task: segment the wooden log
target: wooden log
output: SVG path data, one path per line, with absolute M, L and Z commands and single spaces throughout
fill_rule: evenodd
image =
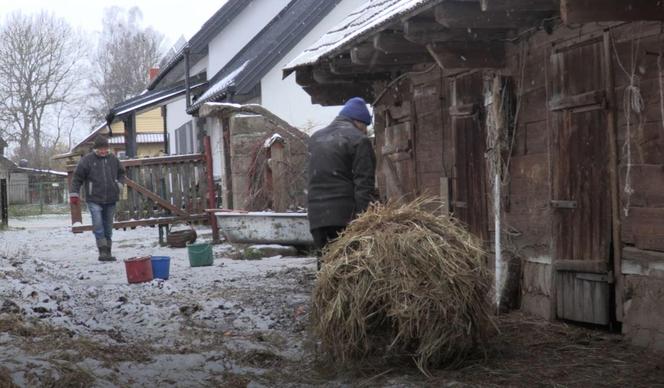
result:
M 373 45 L 374 49 L 387 54 L 426 54 L 426 48 L 420 44 L 416 44 L 404 38 L 402 34 L 385 32 L 380 32 L 373 36 Z
M 498 11 L 492 11 L 482 12 L 479 3 L 461 2 L 445 2 L 435 7 L 435 18 L 438 23 L 448 28 L 483 28 L 516 29 L 526 27 L 545 17 L 550 16 L 550 12 L 543 13 L 539 12 L 519 11 L 514 12 Z
M 372 45 L 360 45 L 352 48 L 350 52 L 350 57 L 353 64 L 369 66 L 392 66 L 397 67 L 405 65 L 412 65 L 420 63 L 432 62 L 431 58 L 426 52 L 407 54 L 385 54 L 384 52 L 376 50 Z
M 578 24 L 596 22 L 619 21 L 664 21 L 664 2 L 656 0 L 561 0 L 560 11 L 563 22 L 567 24 Z
M 376 80 L 381 79 L 390 79 L 390 74 L 395 71 L 402 70 L 408 70 L 413 66 L 409 64 L 401 66 L 376 66 L 368 67 L 364 65 L 357 65 L 352 62 L 350 56 L 345 56 L 343 57 L 337 57 L 332 59 L 328 65 L 331 73 L 336 75 L 345 76 L 352 76 L 356 78 L 360 77 L 363 78 L 369 75 L 373 75 Z
M 453 29 L 445 28 L 435 21 L 423 20 L 416 18 L 407 20 L 403 23 L 404 39 L 417 44 L 425 44 L 435 42 L 458 41 L 476 40 L 479 41 L 501 40 L 507 37 L 509 29 L 494 29 L 490 28 L 482 29 L 457 28 Z
M 487 12 L 504 11 L 508 11 L 512 12 L 517 11 L 558 11 L 560 4 L 559 0 L 480 0 L 480 6 L 481 10 Z
M 462 69 L 485 68 L 500 68 L 504 67 L 506 62 L 504 44 L 496 42 L 495 43 L 479 42 L 446 42 L 428 44 L 427 47 L 431 55 L 443 69 Z

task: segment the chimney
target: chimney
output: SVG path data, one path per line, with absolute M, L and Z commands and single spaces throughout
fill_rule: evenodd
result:
M 149 75 L 148 73 L 149 79 L 149 81 L 153 81 L 159 73 L 159 67 L 153 67 L 149 69 Z

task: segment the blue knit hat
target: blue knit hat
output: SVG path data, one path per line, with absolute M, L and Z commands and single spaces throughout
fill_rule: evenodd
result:
M 364 99 L 359 97 L 355 97 L 348 100 L 345 104 L 339 115 L 350 119 L 359 121 L 364 123 L 370 125 L 372 121 L 372 116 L 367 108 L 367 104 Z

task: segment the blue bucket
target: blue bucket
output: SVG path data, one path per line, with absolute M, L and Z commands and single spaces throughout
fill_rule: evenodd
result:
M 169 278 L 170 258 L 169 256 L 152 256 L 151 259 L 153 278 L 166 280 Z

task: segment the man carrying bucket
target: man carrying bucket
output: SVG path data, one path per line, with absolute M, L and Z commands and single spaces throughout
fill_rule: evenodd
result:
M 98 261 L 116 261 L 111 253 L 113 224 L 116 203 L 119 199 L 119 195 L 125 176 L 125 171 L 116 157 L 109 152 L 109 143 L 107 138 L 100 135 L 94 140 L 93 151 L 80 160 L 74 172 L 70 193 L 70 203 L 76 205 L 80 203 L 79 193 L 81 187 L 84 187 L 86 201 L 92 218 L 93 230 L 99 253 Z
M 308 216 L 311 232 L 317 249 L 321 249 L 341 232 L 352 219 L 366 210 L 370 202 L 376 199 L 375 184 L 375 156 L 371 142 L 367 135 L 367 127 L 371 124 L 372 118 L 363 99 L 356 96 L 347 101 L 337 117 L 330 125 L 314 133 L 309 140 L 309 152 L 310 156 L 308 190 Z

